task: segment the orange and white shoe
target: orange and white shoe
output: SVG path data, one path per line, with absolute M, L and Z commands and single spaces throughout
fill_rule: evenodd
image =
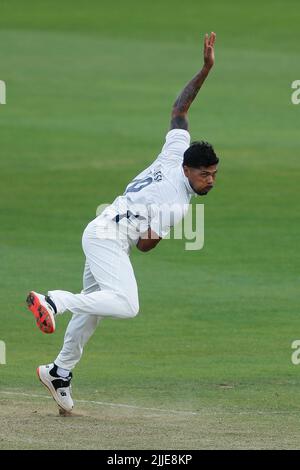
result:
M 74 405 L 73 400 L 71 394 L 71 388 L 72 372 L 69 373 L 68 377 L 61 377 L 57 372 L 57 367 L 54 363 L 46 365 L 40 365 L 37 369 L 37 374 L 41 382 L 48 390 L 59 407 L 60 411 L 62 411 L 70 413 Z
M 47 296 L 31 291 L 27 297 L 26 301 L 29 309 L 33 314 L 36 320 L 36 324 L 41 331 L 48 334 L 55 332 L 55 315 L 57 311 L 56 307 L 53 301 Z

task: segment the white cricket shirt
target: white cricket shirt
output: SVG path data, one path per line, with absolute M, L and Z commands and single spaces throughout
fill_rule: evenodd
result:
M 191 197 L 196 194 L 190 185 L 188 179 L 184 174 L 182 166 L 184 152 L 190 145 L 190 135 L 188 131 L 181 129 L 173 129 L 167 133 L 165 143 L 160 153 L 154 162 L 129 183 L 123 195 L 118 197 L 114 201 L 104 212 L 110 217 L 115 217 L 120 229 L 126 234 L 130 246 L 136 244 L 141 235 L 146 232 L 149 227 L 163 239 L 172 227 L 180 222 L 187 212 Z

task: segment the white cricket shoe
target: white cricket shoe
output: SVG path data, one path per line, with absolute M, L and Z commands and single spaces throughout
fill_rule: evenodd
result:
M 70 412 L 73 408 L 74 404 L 71 395 L 71 387 L 70 383 L 72 378 L 72 374 L 71 371 L 67 378 L 62 377 L 57 374 L 57 367 L 54 363 L 46 365 L 42 365 L 37 368 L 37 374 L 40 380 L 45 387 L 47 387 L 56 403 L 58 404 L 59 408 L 66 412 Z
M 50 297 L 31 291 L 28 295 L 26 301 L 29 309 L 33 314 L 36 320 L 37 327 L 44 333 L 48 333 L 49 334 L 55 332 L 55 321 L 54 317 L 57 312 L 56 306 Z

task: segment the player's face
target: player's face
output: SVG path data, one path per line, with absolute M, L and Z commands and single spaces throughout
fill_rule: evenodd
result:
M 213 187 L 215 182 L 217 171 L 217 163 L 216 165 L 212 165 L 208 167 L 192 168 L 184 166 L 184 172 L 186 177 L 187 177 L 192 188 L 198 195 L 206 195 Z

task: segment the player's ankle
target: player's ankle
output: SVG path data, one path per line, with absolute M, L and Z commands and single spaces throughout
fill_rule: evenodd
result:
M 70 370 L 59 367 L 57 367 L 57 374 L 61 377 L 66 378 L 70 376 L 70 372 L 71 372 Z
M 55 315 L 58 313 L 56 305 L 52 298 L 48 295 L 46 295 L 45 298 L 46 302 L 51 306 L 54 311 Z
M 51 376 L 56 377 L 58 377 L 67 378 L 71 376 L 71 371 L 67 369 L 59 367 L 57 364 L 53 363 L 53 366 L 50 372 L 49 372 Z

